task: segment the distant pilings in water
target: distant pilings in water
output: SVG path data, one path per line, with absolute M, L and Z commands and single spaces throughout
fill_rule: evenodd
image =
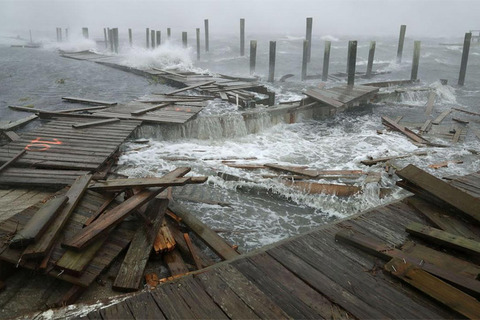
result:
M 307 63 L 311 61 L 311 51 L 312 35 L 313 19 L 312 17 L 308 17 L 307 19 L 306 17 L 306 35 L 305 40 L 308 41 L 307 43 L 306 60 Z
M 157 30 L 156 33 L 156 45 L 158 48 L 161 44 L 161 31 Z
M 150 42 L 149 44 L 150 38 L 150 33 L 149 28 L 146 28 L 146 48 L 148 49 L 150 46 Z
M 240 20 L 240 56 L 244 56 L 245 54 L 245 20 L 246 19 L 242 18 Z
M 69 39 L 69 34 L 68 30 L 69 32 L 68 28 L 65 28 L 65 38 L 67 42 Z M 30 36 L 31 42 L 32 42 L 31 30 L 30 32 Z
M 182 32 L 182 40 L 183 48 L 187 48 L 188 47 L 187 32 Z
M 275 69 L 276 53 L 276 41 L 270 41 L 269 50 L 269 64 L 268 81 L 270 82 L 274 82 Z
M 308 58 L 309 42 L 308 40 L 304 40 L 303 43 L 302 59 L 301 76 L 301 81 L 305 81 L 307 77 L 307 68 Z
M 150 33 L 151 37 L 151 48 L 154 49 L 156 48 L 156 34 L 155 30 L 151 29 Z
M 128 30 L 129 44 L 131 48 L 133 45 L 133 41 L 132 30 L 130 27 Z
M 414 50 L 412 62 L 411 79 L 412 80 L 417 80 L 418 76 L 418 72 L 420 56 L 421 45 L 421 41 L 415 41 L 414 44 Z
M 376 46 L 376 42 L 375 41 L 371 41 L 370 43 L 368 59 L 367 66 L 366 74 L 366 78 L 371 78 L 372 74 L 373 64 Z
M 103 28 L 104 33 L 104 37 L 105 49 L 108 49 L 108 40 L 109 38 L 107 32 L 108 34 L 107 28 Z
M 406 31 L 406 25 L 401 25 L 400 30 L 398 45 L 397 52 L 397 63 L 401 63 L 402 59 L 403 50 L 405 37 Z
M 209 21 L 210 20 L 206 19 L 204 21 L 205 40 L 205 51 L 208 52 L 209 52 Z
M 331 48 L 331 41 L 325 41 L 324 55 L 322 73 L 322 81 L 327 81 L 328 77 L 329 67 L 330 54 Z
M 256 61 L 257 45 L 257 41 L 255 40 L 251 40 L 250 43 L 250 73 L 251 75 L 255 73 L 256 65 Z
M 171 38 L 171 28 L 167 28 L 167 39 L 170 40 Z
M 348 47 L 347 70 L 347 74 L 348 80 L 347 78 L 347 83 L 350 87 L 354 85 L 355 73 L 356 66 L 357 46 L 357 41 L 349 41 Z
M 57 26 L 56 30 L 56 34 L 57 42 L 62 42 L 62 28 L 58 28 Z
M 461 63 L 459 75 L 458 84 L 459 86 L 463 86 L 465 81 L 466 72 L 469 53 L 470 45 L 472 37 L 472 33 L 470 32 L 465 34 L 463 47 L 462 54 Z
M 89 31 L 87 27 L 83 27 L 82 30 L 83 37 L 86 39 L 89 39 Z
M 197 56 L 197 60 L 200 60 L 200 28 L 196 28 L 196 40 Z

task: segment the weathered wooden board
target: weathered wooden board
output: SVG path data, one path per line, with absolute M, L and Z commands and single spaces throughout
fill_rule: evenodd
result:
M 105 101 L 89 99 L 74 97 L 62 97 L 62 99 L 68 102 L 81 103 L 95 105 L 107 105 L 109 106 L 118 104 L 116 103 L 118 102 Z

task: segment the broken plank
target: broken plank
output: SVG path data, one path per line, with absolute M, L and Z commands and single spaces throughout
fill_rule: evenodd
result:
M 81 199 L 91 179 L 92 175 L 90 173 L 77 178 L 66 194 L 68 201 L 61 211 L 58 213 L 56 218 L 52 224 L 48 228 L 45 234 L 41 237 L 37 243 L 32 244 L 27 247 L 22 256 L 26 259 L 41 257 L 45 256 L 53 244 L 60 232 L 61 231 Z
M 453 111 L 457 111 L 465 113 L 472 115 L 480 116 L 480 113 L 474 112 L 467 110 L 459 108 L 452 108 Z
M 302 169 L 298 167 L 288 166 L 279 165 L 277 164 L 268 163 L 264 165 L 264 166 L 271 169 L 282 171 L 284 171 L 296 174 L 301 175 L 312 177 L 317 177 L 317 172 L 313 170 L 308 170 Z
M 319 89 L 309 89 L 304 93 L 308 96 L 316 100 L 326 104 L 333 107 L 338 108 L 343 107 L 344 103 L 341 102 L 326 96 L 323 94 L 323 90 Z
M 94 107 L 76 108 L 71 109 L 57 110 L 58 113 L 67 113 L 80 112 L 87 111 L 100 110 L 108 108 L 108 106 L 94 106 Z
M 429 116 L 433 110 L 433 108 L 436 96 L 436 92 L 434 91 L 430 91 L 429 94 L 427 102 L 425 111 L 425 115 Z
M 3 164 L 0 168 L 0 172 L 1 172 L 7 168 L 21 157 L 27 152 L 25 151 L 27 150 L 23 149 L 21 151 L 12 158 Z
M 124 179 L 115 179 L 103 181 L 98 181 L 89 186 L 89 189 L 94 190 L 115 190 L 127 188 L 138 187 L 144 188 L 147 187 L 160 187 L 177 186 L 181 186 L 186 184 L 190 182 L 192 177 L 183 177 L 167 179 L 164 176 L 159 178 L 146 178 Z
M 167 208 L 168 200 L 164 199 L 154 199 L 149 205 L 146 210 L 145 215 L 152 221 L 152 225 L 148 226 L 140 226 L 133 238 L 113 285 L 113 289 L 120 291 L 135 291 L 139 289 L 144 275 L 144 271 L 150 255 L 155 237 L 155 236 L 162 224 L 166 208 Z
M 419 132 L 421 134 L 425 133 L 429 131 L 432 125 L 432 119 L 427 119 L 420 129 Z
M 157 253 L 168 252 L 173 251 L 173 250 L 176 246 L 176 242 L 173 236 L 170 231 L 170 228 L 166 225 L 166 221 L 164 219 L 161 225 L 161 226 L 158 230 L 154 235 L 155 236 L 153 244 L 154 251 Z
M 396 174 L 408 183 L 404 186 L 408 189 L 411 184 L 415 189 L 420 188 L 420 192 L 418 195 L 423 198 L 429 198 L 428 201 L 432 197 L 439 203 L 445 203 L 471 217 L 477 221 L 480 221 L 480 199 L 477 198 L 457 188 L 456 188 L 436 177 L 431 175 L 415 166 L 410 164 L 403 169 L 396 172 Z
M 194 261 L 195 265 L 198 270 L 202 269 L 202 263 L 200 259 L 192 242 L 188 233 L 184 233 L 183 236 L 187 245 L 191 255 Z
M 120 119 L 116 118 L 110 118 L 112 119 L 107 119 L 89 122 L 83 123 L 78 123 L 72 124 L 72 127 L 76 129 L 86 128 L 89 127 L 102 125 L 114 123 L 120 121 Z
M 470 239 L 441 230 L 424 225 L 415 222 L 410 224 L 406 227 L 406 231 L 410 234 L 414 235 L 428 241 L 472 255 L 480 256 L 480 242 L 475 241 Z
M 432 124 L 437 125 L 439 125 L 445 118 L 447 116 L 452 112 L 452 108 L 441 113 L 437 118 L 432 121 Z
M 423 156 L 429 154 L 426 152 L 417 152 L 409 154 L 394 156 L 375 158 L 376 159 L 362 160 L 361 162 L 362 164 L 370 166 L 374 165 L 378 163 L 385 162 L 396 159 L 401 159 L 413 156 Z
M 65 241 L 62 245 L 67 248 L 70 248 L 74 250 L 80 250 L 88 245 L 96 239 L 101 236 L 104 231 L 115 226 L 122 221 L 131 213 L 135 211 L 156 196 L 166 188 L 164 187 L 157 188 L 153 188 L 142 191 L 134 195 L 116 207 L 106 212 L 109 214 L 103 215 L 69 239 Z M 182 176 L 189 172 L 191 168 L 177 168 L 163 177 L 177 177 Z
M 213 81 L 209 81 L 195 84 L 195 85 L 188 86 L 177 90 L 172 91 L 168 93 L 165 93 L 165 95 L 173 95 L 178 93 L 181 92 L 197 88 L 203 86 L 209 85 L 214 83 L 216 82 L 214 79 Z
M 9 131 L 21 126 L 25 124 L 38 118 L 36 115 L 32 115 L 27 117 L 26 117 L 12 122 L 0 124 L 0 130 L 3 131 Z
M 168 102 L 163 103 L 159 104 L 158 105 L 142 109 L 130 112 L 132 113 L 130 114 L 136 116 L 141 115 L 148 112 L 157 110 L 164 107 L 168 106 L 172 103 Z
M 115 199 L 118 195 L 117 193 L 109 193 L 111 194 L 107 194 L 106 197 L 105 201 L 99 209 L 97 209 L 95 213 L 90 216 L 84 224 L 84 227 L 89 225 L 90 224 L 100 216 L 105 210 Z
M 459 141 L 460 135 L 461 135 L 463 131 L 462 128 L 458 127 L 455 130 L 455 132 L 453 136 L 452 141 L 453 143 L 457 143 Z
M 431 164 L 427 166 L 434 169 L 444 168 L 442 167 L 448 167 L 449 164 L 461 164 L 464 162 L 461 160 L 449 160 L 451 161 L 446 161 L 434 164 Z
M 347 196 L 352 196 L 362 191 L 362 188 L 358 186 L 348 185 L 330 184 L 326 184 L 304 181 L 295 181 L 288 180 L 281 182 L 286 185 L 310 194 L 323 194 L 334 195 L 342 197 Z
M 179 250 L 173 250 L 173 251 L 166 253 L 163 258 L 165 263 L 170 271 L 172 277 L 185 274 L 189 272 L 189 271 L 182 257 L 178 251 Z
M 16 141 L 21 139 L 21 137 L 13 131 L 5 131 L 3 132 L 5 136 L 7 136 L 8 139 L 10 139 L 10 141 Z
M 62 97 L 62 99 L 68 102 L 79 103 L 89 104 L 94 105 L 103 105 L 112 106 L 117 104 L 117 102 L 113 102 L 97 100 L 87 99 L 75 97 Z
M 474 298 L 439 279 L 418 267 L 410 263 L 406 263 L 399 259 L 393 259 L 383 267 L 393 275 L 416 288 L 442 304 L 464 316 L 471 319 L 475 319 L 479 317 L 480 302 Z
M 219 236 L 206 225 L 194 216 L 189 212 L 182 206 L 175 202 L 171 202 L 169 205 L 169 209 L 174 212 L 177 216 L 181 218 L 183 223 L 185 223 L 194 233 L 198 235 L 200 239 L 204 242 L 216 253 L 224 260 L 231 259 L 236 257 L 240 254 L 236 251 Z
M 17 232 L 9 244 L 9 248 L 19 248 L 24 247 L 34 242 L 37 242 L 44 233 L 58 212 L 65 204 L 68 200 L 68 197 L 64 195 L 59 196 L 51 199 L 44 204 L 33 216 L 27 223 L 23 229 Z
M 412 131 L 407 128 L 396 123 L 391 119 L 387 117 L 382 117 L 382 123 L 390 128 L 402 133 L 403 134 L 412 140 L 418 143 L 429 143 L 427 140 L 419 136 Z

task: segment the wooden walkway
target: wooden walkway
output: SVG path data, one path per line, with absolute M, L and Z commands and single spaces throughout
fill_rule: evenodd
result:
M 432 319 L 447 318 L 457 318 L 458 314 L 444 307 L 383 271 L 384 262 L 377 258 L 382 251 L 367 253 L 335 240 L 339 232 L 355 232 L 368 237 L 381 244 L 377 249 L 395 250 L 403 245 L 402 254 L 422 258 L 421 264 L 439 264 L 443 267 L 455 269 L 455 265 L 468 266 L 468 270 L 473 270 L 472 279 L 479 273 L 480 266 L 458 259 L 466 256 L 459 255 L 451 256 L 425 246 L 421 240 L 412 241 L 404 228 L 414 222 L 427 224 L 425 217 L 406 204 L 411 197 L 401 202 L 396 202 L 281 242 L 265 248 L 216 265 L 192 275 L 161 285 L 154 290 L 141 293 L 109 307 L 91 312 L 86 316 L 90 319 L 123 319 L 146 318 L 152 319 L 217 318 L 227 319 L 292 318 L 324 319 L 349 318 L 395 318 L 399 319 L 412 318 Z M 451 184 L 480 199 L 480 172 L 453 180 Z M 476 314 L 480 317 L 480 308 Z
M 374 96 L 379 92 L 379 88 L 368 86 L 357 85 L 353 86 L 344 85 L 327 89 L 315 88 L 309 89 L 304 93 L 308 96 L 313 99 L 336 109 L 341 110 L 367 102 L 374 98 Z

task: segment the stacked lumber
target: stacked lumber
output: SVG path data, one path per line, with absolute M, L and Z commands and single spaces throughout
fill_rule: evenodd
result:
M 480 283 L 477 278 L 480 273 L 480 200 L 477 194 L 473 194 L 443 181 L 412 165 L 396 172 L 402 180 L 396 183 L 416 195 L 404 200 L 428 223 L 408 222 L 404 227 L 406 232 L 410 237 L 399 249 L 377 240 L 375 236 L 366 234 L 352 226 L 336 233 L 336 240 L 353 246 L 385 261 L 384 270 L 395 278 L 415 288 L 444 306 L 454 311 L 460 316 L 472 319 L 478 318 L 480 314 Z

